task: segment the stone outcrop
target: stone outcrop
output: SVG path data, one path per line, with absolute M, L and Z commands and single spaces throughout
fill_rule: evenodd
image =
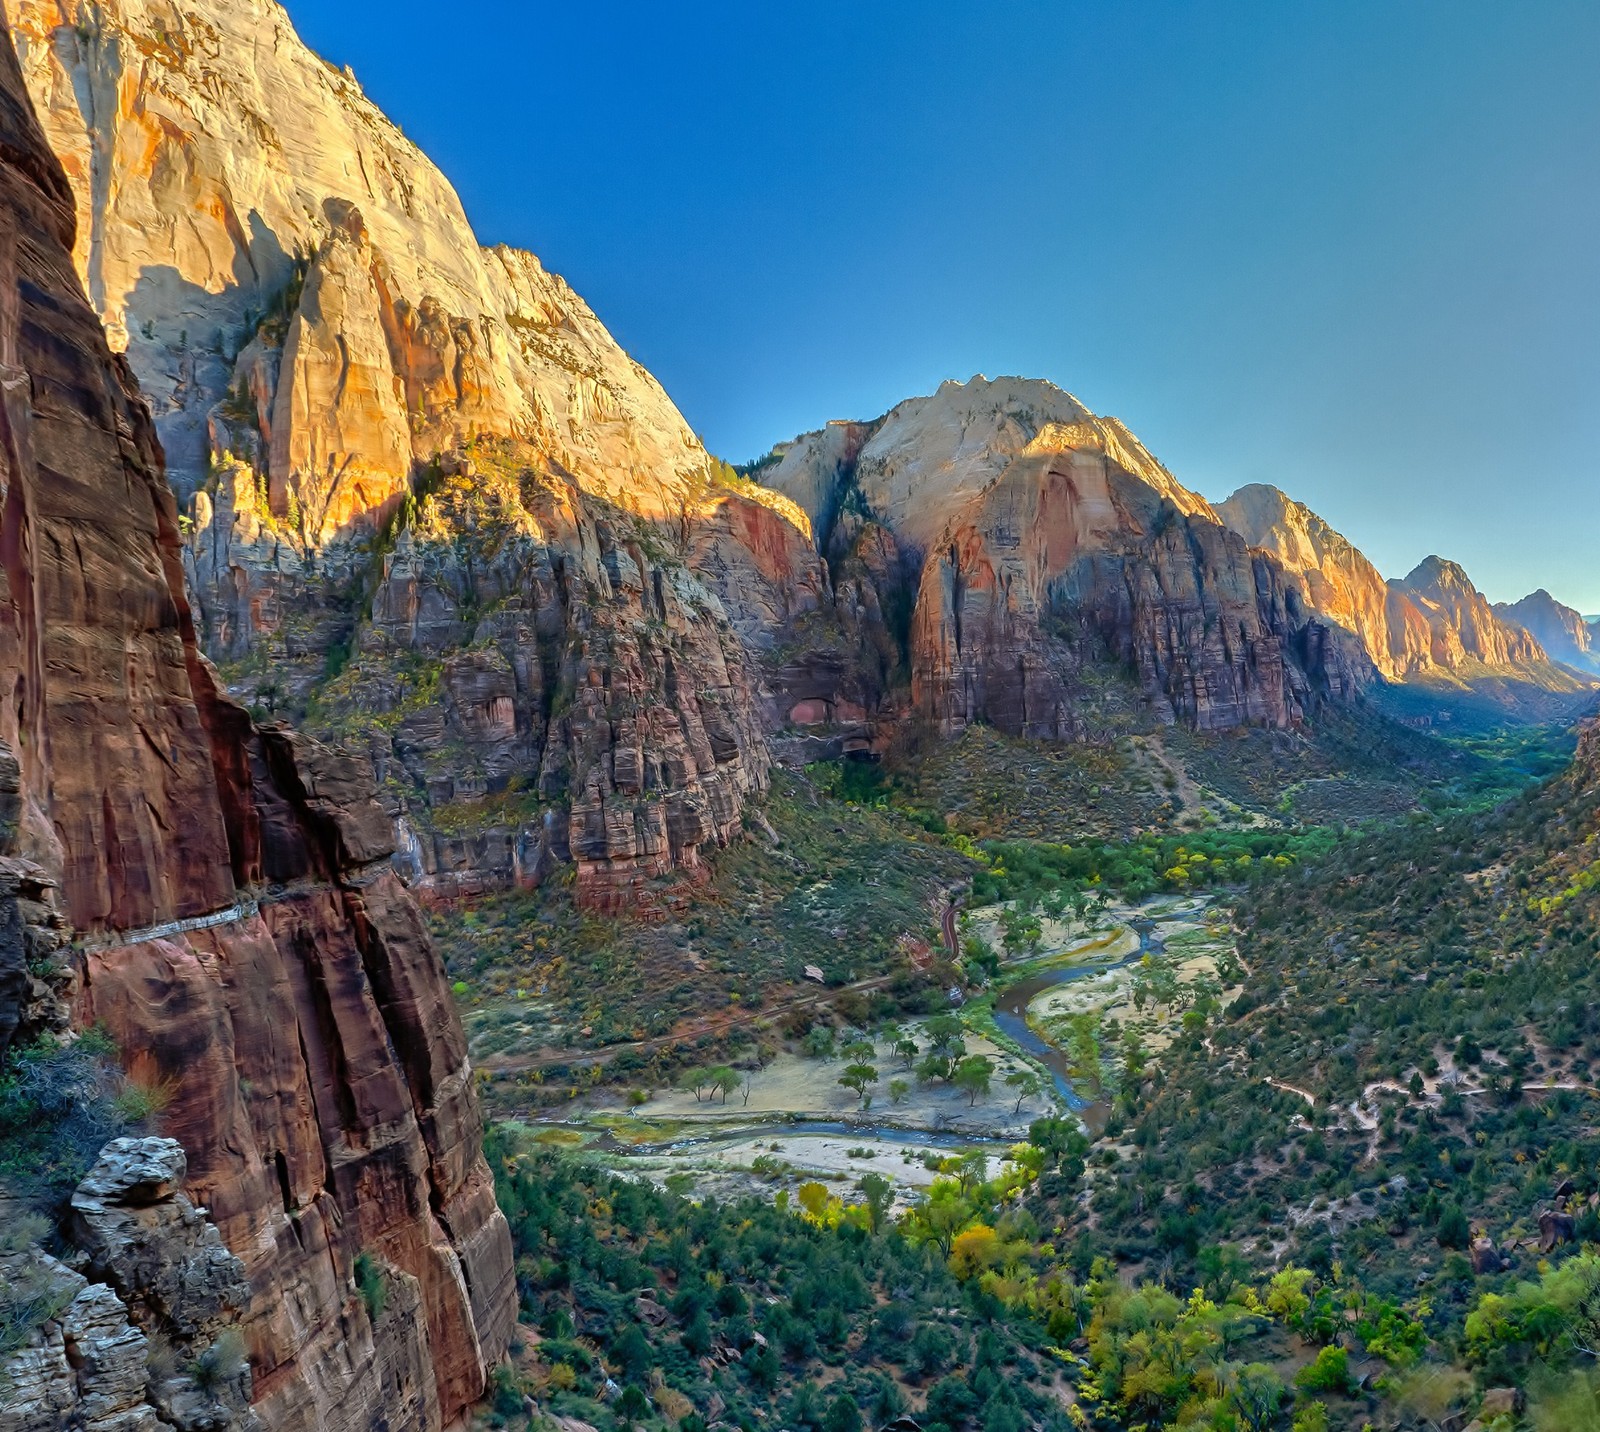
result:
M 1582 614 L 1558 601 L 1541 588 L 1512 604 L 1495 603 L 1494 614 L 1503 622 L 1519 626 L 1531 634 L 1552 659 L 1585 671 L 1600 673 L 1600 624 L 1586 622 Z
M 112 1286 L 140 1326 L 158 1328 L 183 1351 L 202 1351 L 223 1327 L 237 1322 L 249 1303 L 249 1289 L 242 1262 L 225 1247 L 215 1227 L 182 1191 L 188 1164 L 181 1145 L 173 1139 L 123 1137 L 110 1142 L 71 1198 L 72 1242 L 85 1255 L 87 1272 Z
M 0 1264 L 11 1285 L 31 1289 L 35 1329 L 23 1346 L 0 1363 L 0 1432 L 36 1432 L 76 1426 L 92 1432 L 266 1432 L 251 1407 L 252 1376 L 234 1331 L 250 1300 L 242 1262 L 225 1248 L 215 1228 L 181 1191 L 187 1165 L 181 1146 L 172 1140 L 121 1138 L 108 1145 L 72 1197 L 73 1240 L 80 1250 L 71 1269 L 36 1247 L 0 1255 Z
M 476 1398 L 508 1336 L 513 1310 L 509 1240 L 480 1151 L 480 1122 L 462 1032 L 418 910 L 390 867 L 393 825 L 375 800 L 371 765 L 253 721 L 222 694 L 199 649 L 183 584 L 180 527 L 153 426 L 124 363 L 113 355 L 73 268 L 77 202 L 33 115 L 10 44 L 0 46 L 0 552 L 8 579 L 0 608 L 0 738 L 19 763 L 5 853 L 41 869 L 74 936 L 70 993 L 76 1023 L 105 1025 L 137 1078 L 172 1092 L 162 1125 L 188 1152 L 183 1194 L 210 1210 L 218 1234 L 242 1262 L 251 1292 L 240 1321 L 262 1420 L 276 1429 L 440 1428 Z M 393 1293 L 383 1316 L 365 1306 L 352 1278 L 360 1254 L 382 1269 Z
M 914 711 L 948 733 L 980 719 L 1019 735 L 1080 738 L 1113 723 L 1120 698 L 1105 688 L 1108 668 L 1129 677 L 1127 696 L 1145 719 L 1183 722 L 1202 729 L 1296 725 L 1320 700 L 1353 698 L 1371 671 L 1355 644 L 1316 615 L 1295 581 L 1275 562 L 1254 556 L 1202 498 L 1182 487 L 1118 421 L 1098 417 L 1048 382 L 976 379 L 903 404 L 873 423 L 836 425 L 778 449 L 759 477 L 808 511 L 821 549 L 837 562 L 849 551 L 879 554 L 861 573 L 882 611 L 907 613 L 905 649 Z
M 1458 564 L 1430 556 L 1402 580 L 1386 581 L 1364 554 L 1307 507 L 1270 485 L 1254 484 L 1240 489 L 1215 509 L 1225 523 L 1299 580 L 1314 611 L 1358 637 L 1373 665 L 1391 682 L 1420 678 L 1473 681 L 1488 676 L 1502 676 L 1557 690 L 1574 689 L 1570 677 L 1554 668 L 1534 629 L 1534 621 L 1520 622 L 1505 608 L 1492 608 Z
M 0 1255 L 0 1274 L 10 1287 L 34 1295 L 42 1312 L 50 1314 L 29 1344 L 0 1361 L 0 1432 L 55 1432 L 69 1426 L 91 1432 L 166 1432 L 169 1427 L 149 1399 L 148 1338 L 131 1321 L 126 1307 L 107 1284 L 91 1282 L 40 1250 Z

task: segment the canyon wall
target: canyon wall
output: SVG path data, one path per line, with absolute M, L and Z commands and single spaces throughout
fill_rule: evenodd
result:
M 5 0 L 29 86 L 72 183 L 81 226 L 74 256 L 110 333 L 146 387 L 185 508 L 184 562 L 204 651 L 221 664 L 229 690 L 258 713 L 289 715 L 332 733 L 370 735 L 380 777 L 395 777 L 390 813 L 420 891 L 448 895 L 539 876 L 551 858 L 577 858 L 583 898 L 609 907 L 673 872 L 692 882 L 701 849 L 738 829 L 745 795 L 764 786 L 767 758 L 754 712 L 760 686 L 734 630 L 758 645 L 823 577 L 781 500 L 725 481 L 655 379 L 618 347 L 587 305 L 530 253 L 479 246 L 452 186 L 343 73 L 311 53 L 275 0 L 109 0 L 96 4 Z M 351 724 L 404 690 L 434 693 L 391 732 Z M 495 811 L 460 830 L 460 803 L 488 799 Z M 689 575 L 690 530 L 709 585 Z
M 479 246 L 450 183 L 342 72 L 307 50 L 277 0 L 1 0 L 80 222 L 72 256 L 112 337 L 149 393 L 183 503 L 180 554 L 203 652 L 218 663 L 226 690 L 263 721 L 286 716 L 371 758 L 405 878 L 428 899 L 538 881 L 569 860 L 585 905 L 659 915 L 687 899 L 710 851 L 736 836 L 774 761 L 881 752 L 912 727 L 950 733 L 978 721 L 1021 735 L 1074 740 L 1171 720 L 1203 729 L 1298 726 L 1324 701 L 1349 702 L 1372 680 L 1503 664 L 1547 670 L 1539 652 L 1445 574 L 1392 588 L 1332 529 L 1270 489 L 1247 489 L 1219 508 L 1187 489 L 1123 426 L 1047 383 L 1014 378 L 948 384 L 870 421 L 835 423 L 783 446 L 746 478 L 709 456 L 658 383 L 619 347 L 584 301 L 526 252 Z
M 1508 676 L 1552 690 L 1578 690 L 1572 675 L 1554 666 L 1530 623 L 1519 622 L 1508 608 L 1492 608 L 1458 564 L 1430 556 L 1403 579 L 1386 581 L 1364 555 L 1309 508 L 1270 485 L 1254 484 L 1240 489 L 1215 509 L 1224 522 L 1302 582 L 1313 609 L 1358 637 L 1371 661 L 1386 678 L 1397 683 L 1420 678 L 1469 681 L 1487 676 Z
M 508 1338 L 515 1305 L 508 1234 L 480 1148 L 480 1117 L 460 1024 L 418 910 L 391 867 L 393 824 L 377 802 L 371 764 L 253 720 L 221 692 L 199 648 L 183 581 L 183 542 L 154 427 L 123 359 L 113 355 L 74 268 L 79 205 L 34 116 L 10 43 L 0 45 L 0 556 L 7 582 L 0 604 L 0 766 L 8 883 L 37 914 L 48 890 L 73 941 L 61 995 L 78 1025 L 104 1024 L 136 1077 L 173 1093 L 162 1123 L 188 1154 L 184 1193 L 207 1208 L 250 1283 L 240 1326 L 249 1348 L 259 1415 L 273 1429 L 441 1428 L 476 1399 Z M 364 1253 L 391 1289 L 385 1311 L 368 1310 L 353 1279 Z
M 1200 729 L 1298 725 L 1322 700 L 1353 700 L 1372 673 L 1357 644 L 1318 618 L 1294 581 L 1272 560 L 1254 556 L 1202 498 L 1184 488 L 1117 420 L 1096 417 L 1069 394 L 1039 380 L 977 378 L 907 402 L 871 424 L 835 425 L 775 450 L 760 479 L 807 509 L 823 551 L 836 560 L 869 533 L 886 556 L 873 576 L 882 607 L 907 613 L 906 653 L 914 714 L 948 733 L 980 720 L 1021 736 L 1081 739 L 1122 720 L 1180 721 Z

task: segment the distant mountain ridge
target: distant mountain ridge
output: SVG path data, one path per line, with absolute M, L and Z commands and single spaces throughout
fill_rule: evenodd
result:
M 1495 605 L 1495 613 L 1501 620 L 1519 625 L 1531 633 L 1554 659 L 1586 671 L 1600 673 L 1600 621 L 1586 618 L 1574 609 L 1559 602 L 1547 591 L 1541 588 L 1514 603 Z
M 1252 547 L 1269 553 L 1303 582 L 1314 609 L 1358 636 L 1377 669 L 1391 682 L 1423 680 L 1470 684 L 1484 679 L 1512 679 L 1552 692 L 1581 691 L 1582 681 L 1559 664 L 1541 642 L 1541 635 L 1504 608 L 1492 607 L 1459 564 L 1431 555 L 1402 579 L 1385 580 L 1370 559 L 1308 507 L 1271 485 L 1252 483 L 1215 506 L 1220 518 L 1241 534 Z

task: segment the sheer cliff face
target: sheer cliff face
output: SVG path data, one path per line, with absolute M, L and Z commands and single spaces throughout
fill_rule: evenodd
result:
M 125 348 L 148 394 L 179 492 L 199 486 L 212 445 L 259 449 L 278 516 L 296 515 L 314 544 L 363 521 L 408 486 L 413 459 L 425 459 L 475 433 L 525 437 L 580 484 L 642 510 L 675 511 L 684 480 L 704 470 L 705 454 L 659 385 L 619 349 L 585 303 L 527 252 L 479 247 L 450 183 L 363 94 L 355 79 L 309 52 L 275 0 L 3 0 L 30 87 L 50 141 L 72 180 L 79 225 L 74 257 L 116 348 Z
M 1459 564 L 1434 556 L 1419 564 L 1401 583 L 1395 584 L 1396 593 L 1422 610 L 1428 621 L 1431 659 L 1436 666 L 1453 670 L 1473 661 L 1489 667 L 1528 667 L 1548 660 L 1537 640 L 1524 628 L 1498 620 L 1488 600 L 1477 590 Z
M 1536 637 L 1503 609 L 1493 609 L 1458 565 L 1432 556 L 1402 580 L 1386 582 L 1365 555 L 1308 508 L 1272 486 L 1251 484 L 1218 505 L 1218 515 L 1253 547 L 1266 553 L 1302 581 L 1313 609 L 1358 637 L 1376 668 L 1390 680 L 1401 681 L 1420 676 L 1474 676 L 1485 669 L 1514 673 L 1542 684 L 1565 684 Z
M 350 664 L 318 697 L 353 740 L 366 739 L 385 772 L 425 796 L 434 827 L 423 830 L 421 805 L 406 822 L 410 875 L 422 888 L 442 896 L 472 893 L 487 883 L 539 880 L 554 859 L 576 862 L 579 898 L 596 909 L 641 911 L 655 900 L 647 887 L 676 872 L 679 886 L 700 874 L 703 855 L 738 831 L 745 796 L 767 784 L 768 760 L 745 653 L 718 600 L 664 544 L 666 537 L 568 484 L 543 477 L 518 448 L 456 464 L 384 561 L 369 620 L 361 629 Z M 494 837 L 447 835 L 443 811 L 468 809 L 488 795 L 518 813 Z
M 1297 584 L 1275 563 L 1254 557 L 1204 500 L 1181 486 L 1118 421 L 1096 417 L 1069 395 L 1045 382 L 976 379 L 903 404 L 875 423 L 834 426 L 781 448 L 761 479 L 807 508 L 824 551 L 837 560 L 842 545 L 881 530 L 895 555 L 878 578 L 887 597 L 902 583 L 910 597 L 909 652 L 913 707 L 948 732 L 980 719 L 1020 734 L 1071 738 L 1093 728 L 1106 662 L 1133 675 L 1139 702 L 1158 719 L 1213 729 L 1242 725 L 1291 726 L 1320 699 L 1352 697 L 1370 670 L 1353 643 L 1314 619 Z
M 1519 626 L 1531 634 L 1552 658 L 1583 670 L 1600 673 L 1600 636 L 1596 629 L 1600 624 L 1591 624 L 1577 611 L 1562 604 L 1541 588 L 1513 604 L 1495 604 L 1494 613 L 1503 622 Z
M 612 906 L 669 871 L 697 872 L 700 852 L 738 829 L 744 795 L 765 785 L 767 758 L 755 712 L 757 688 L 734 628 L 758 649 L 822 582 L 820 565 L 779 501 L 710 484 L 707 456 L 657 382 L 616 345 L 584 302 L 528 253 L 479 247 L 449 183 L 342 74 L 306 50 L 273 0 L 120 0 L 91 4 L 6 0 L 30 88 L 71 178 L 82 230 L 74 255 L 108 328 L 146 387 L 191 519 L 184 557 L 204 651 L 224 665 L 234 692 L 257 707 L 303 713 L 337 650 L 356 657 L 326 708 L 339 716 L 381 711 L 421 660 L 437 697 L 372 755 L 411 786 L 397 829 L 421 888 L 447 895 L 534 877 L 553 856 L 574 856 L 584 898 Z M 430 809 L 512 792 L 547 796 L 540 808 L 463 840 L 431 828 Z M 506 465 L 527 493 L 436 491 L 454 477 Z M 691 547 L 708 583 L 688 575 Z
M 218 692 L 197 647 L 183 586 L 177 515 L 149 415 L 85 299 L 73 266 L 75 199 L 34 118 L 9 43 L 0 47 L 0 543 L 7 583 L 0 609 L 0 739 L 19 759 L 15 854 L 41 864 L 59 883 L 62 909 L 76 934 L 75 1019 L 105 1024 L 137 1070 L 176 1089 L 165 1126 L 190 1155 L 186 1187 L 243 1262 L 252 1290 L 243 1323 L 266 1425 L 287 1429 L 438 1428 L 457 1416 L 482 1390 L 486 1366 L 505 1345 L 514 1309 L 509 1240 L 480 1150 L 479 1117 L 459 1023 L 416 908 L 389 867 L 390 825 L 374 801 L 371 768 L 276 730 L 262 730 Z M 383 1267 L 393 1296 L 374 1324 L 352 1282 L 354 1259 L 365 1251 Z

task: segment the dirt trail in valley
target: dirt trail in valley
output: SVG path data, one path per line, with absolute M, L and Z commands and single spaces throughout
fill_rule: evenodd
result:
M 562 1065 L 585 1067 L 605 1063 L 625 1052 L 652 1053 L 669 1046 L 781 1017 L 790 1012 L 825 1005 L 850 992 L 864 992 L 888 986 L 897 977 L 892 974 L 869 978 L 836 988 L 804 994 L 760 1009 L 747 1009 L 721 1016 L 707 1016 L 666 1034 L 584 1050 L 543 1049 L 530 1055 L 491 1055 L 473 1062 L 478 1069 L 496 1076 Z

